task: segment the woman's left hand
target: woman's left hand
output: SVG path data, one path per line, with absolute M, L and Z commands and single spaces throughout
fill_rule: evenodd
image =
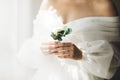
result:
M 49 42 L 43 45 L 47 46 L 45 47 L 47 48 L 43 48 L 42 47 L 43 51 L 50 51 L 47 53 L 51 53 L 54 54 L 60 58 L 65 58 L 78 59 L 82 59 L 82 51 L 76 47 L 73 43 L 67 42 L 56 42 L 52 41 L 54 42 Z

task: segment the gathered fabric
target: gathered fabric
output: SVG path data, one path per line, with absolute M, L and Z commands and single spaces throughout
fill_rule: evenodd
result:
M 39 11 L 38 15 L 34 21 L 34 33 L 32 38 L 25 42 L 23 46 L 20 50 L 19 52 L 18 59 L 22 65 L 24 65 L 31 68 L 37 69 L 37 70 L 32 80 L 99 80 L 110 79 L 114 74 L 116 70 L 119 65 L 120 53 L 119 49 L 113 44 L 111 44 L 116 42 L 119 43 L 120 39 L 119 34 L 118 21 L 118 17 L 87 17 L 74 20 L 64 24 L 63 23 L 59 16 L 53 11 Z M 63 26 L 66 26 L 72 29 L 72 33 L 63 38 L 63 42 L 71 42 L 75 44 L 78 48 L 82 50 L 83 54 L 83 56 L 82 60 L 62 59 L 61 59 L 56 56 L 52 54 L 46 54 L 41 51 L 40 48 L 41 43 L 44 42 L 53 41 L 53 40 L 50 35 L 54 30 L 61 28 L 65 27 Z

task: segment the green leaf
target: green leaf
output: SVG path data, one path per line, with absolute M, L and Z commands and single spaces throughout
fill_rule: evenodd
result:
M 56 33 L 60 33 L 62 34 L 66 31 L 63 30 L 61 30 Z
M 51 36 L 54 40 L 57 40 L 57 37 L 52 31 Z
M 67 27 L 66 25 L 62 30 L 60 28 L 56 33 L 56 34 L 52 32 L 51 35 L 51 37 L 55 40 L 62 41 L 62 37 L 64 37 L 72 32 L 72 29 Z
M 58 41 L 62 41 L 62 38 L 60 37 L 59 36 Z
M 69 34 L 73 31 L 71 30 L 73 29 L 65 27 L 64 30 L 65 28 L 64 36 Z

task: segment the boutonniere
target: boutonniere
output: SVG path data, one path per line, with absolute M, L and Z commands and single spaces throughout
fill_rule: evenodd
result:
M 55 40 L 62 41 L 62 37 L 64 37 L 72 32 L 72 29 L 67 27 L 66 25 L 65 27 L 61 29 L 57 29 L 55 32 L 51 32 L 51 37 Z

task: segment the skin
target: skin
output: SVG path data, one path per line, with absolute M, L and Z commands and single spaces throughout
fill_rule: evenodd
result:
M 86 17 L 90 17 L 90 16 L 94 17 L 97 16 L 101 17 L 106 16 L 108 17 L 115 16 L 117 15 L 113 6 L 112 5 L 111 1 L 109 0 L 48 0 L 44 0 L 42 4 L 40 9 L 42 10 L 55 10 L 57 11 L 57 15 L 61 17 L 63 21 L 64 24 L 74 20 Z M 78 60 L 82 59 L 82 56 L 83 54 L 81 49 L 77 48 L 77 46 L 71 42 L 61 42 L 61 43 L 56 41 L 52 41 L 50 42 L 42 43 L 41 45 L 41 49 L 44 53 L 53 54 L 54 54 L 60 58 L 68 58 Z M 61 5 L 62 3 L 62 7 Z M 51 8 L 52 6 L 52 9 Z
M 82 51 L 79 49 L 73 44 L 69 42 L 62 42 L 53 41 L 49 42 L 43 43 L 42 42 L 41 49 L 44 53 L 53 54 L 54 54 L 60 58 L 66 58 L 77 59 L 75 60 L 79 59 L 82 59 Z

